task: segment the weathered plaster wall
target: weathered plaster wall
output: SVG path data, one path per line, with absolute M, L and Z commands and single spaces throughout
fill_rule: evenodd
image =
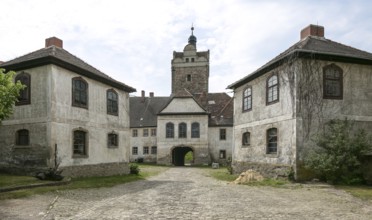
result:
M 13 109 L 13 115 L 9 118 L 3 121 L 0 127 L 0 165 L 1 169 L 13 172 L 19 172 L 22 170 L 29 172 L 46 167 L 52 162 L 49 159 L 51 154 L 50 149 L 51 144 L 50 143 L 49 133 L 50 127 L 50 87 L 48 84 L 50 77 L 51 66 L 45 66 L 23 70 L 31 76 L 31 104 L 16 106 Z M 29 146 L 16 146 L 16 132 L 21 129 L 25 129 L 29 130 Z M 21 72 L 20 70 L 17 74 Z
M 124 164 L 129 162 L 129 146 L 130 142 L 129 135 L 129 98 L 127 93 L 96 81 L 90 79 L 86 77 L 82 77 L 89 85 L 89 100 L 88 109 L 76 107 L 72 106 L 72 78 L 80 75 L 53 65 L 52 78 L 52 98 L 51 117 L 53 121 L 51 131 L 51 146 L 57 145 L 58 153 L 58 159 L 61 160 L 61 167 L 65 167 L 111 163 L 119 163 Z M 73 157 L 73 130 L 82 129 L 88 132 L 88 153 L 87 157 L 77 158 Z M 106 90 L 113 89 L 118 93 L 119 107 L 119 115 L 115 116 L 107 114 L 106 105 Z M 118 134 L 118 148 L 108 148 L 108 134 L 112 132 Z
M 194 148 L 194 164 L 200 164 L 209 163 L 210 159 L 208 145 L 208 115 L 158 115 L 158 148 L 157 163 L 162 164 L 171 164 L 172 160 L 171 155 L 173 147 L 180 146 L 186 146 Z M 191 138 L 191 124 L 194 122 L 198 122 L 200 125 L 200 138 Z M 187 123 L 187 138 L 178 138 L 178 124 L 182 122 Z M 174 125 L 174 138 L 166 138 L 166 130 L 165 130 L 167 122 L 172 122 Z
M 211 158 L 212 162 L 217 162 L 221 164 L 226 164 L 230 159 L 230 162 L 232 158 L 233 136 L 233 127 L 209 127 L 208 130 L 208 135 L 209 151 L 211 155 Z M 220 140 L 220 129 L 226 129 L 226 140 Z M 225 150 L 226 152 L 226 158 L 221 160 L 220 156 L 220 150 Z
M 143 127 L 143 128 L 132 128 L 130 134 L 131 135 L 130 140 L 130 161 L 135 161 L 139 158 L 143 158 L 145 163 L 146 162 L 156 162 L 157 156 L 157 154 L 152 154 L 151 151 L 151 147 L 156 146 L 157 146 L 157 136 L 151 136 L 151 129 L 158 129 L 155 127 Z M 149 154 L 144 154 L 143 151 L 143 147 L 145 146 L 149 147 Z M 133 155 L 132 148 L 133 147 L 138 147 L 138 153 L 137 155 Z M 134 129 L 138 130 L 137 131 L 138 136 L 133 138 L 132 134 Z M 148 136 L 146 137 L 143 136 L 143 131 L 144 129 L 148 129 Z

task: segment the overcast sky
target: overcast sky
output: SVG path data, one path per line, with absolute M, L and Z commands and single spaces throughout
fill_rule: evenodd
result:
M 312 23 L 325 26 L 325 38 L 367 51 L 372 53 L 372 1 L 345 0 L 293 1 L 204 0 L 130 0 L 1 0 L 0 27 L 0 61 L 7 61 L 44 47 L 46 38 L 55 36 L 63 40 L 63 48 L 117 80 L 138 89 L 133 95 L 140 95 L 141 91 L 154 92 L 156 96 L 168 96 L 171 92 L 171 62 L 173 51 L 182 52 L 191 33 L 190 28 L 193 22 L 195 29 L 194 34 L 197 38 L 197 51 L 210 50 L 210 69 L 209 92 L 229 92 L 226 87 L 257 69 L 292 45 L 300 40 L 300 30 Z

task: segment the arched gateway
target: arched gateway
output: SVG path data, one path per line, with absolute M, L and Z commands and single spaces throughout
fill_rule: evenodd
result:
M 185 164 L 185 155 L 190 151 L 194 153 L 194 152 L 193 148 L 186 146 L 176 146 L 178 147 L 174 147 L 171 151 L 172 155 L 172 164 L 176 166 L 184 166 Z

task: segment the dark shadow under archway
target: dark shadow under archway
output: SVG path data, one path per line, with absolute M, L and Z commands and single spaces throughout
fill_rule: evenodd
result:
M 184 146 L 179 146 L 181 147 L 177 147 L 173 148 L 172 153 L 172 161 L 173 165 L 178 166 L 185 166 L 185 155 L 190 151 L 194 152 L 192 151 L 194 150 L 190 147 Z

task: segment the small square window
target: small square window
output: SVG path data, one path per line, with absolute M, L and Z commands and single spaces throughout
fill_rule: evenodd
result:
M 220 150 L 219 157 L 221 159 L 226 159 L 226 150 Z
M 143 153 L 144 155 L 149 154 L 149 147 L 148 146 L 144 146 L 143 149 Z
M 151 149 L 151 154 L 157 154 L 157 147 L 156 146 L 152 146 Z
M 151 129 L 151 136 L 156 136 L 156 129 L 154 128 L 155 129 Z
M 138 155 L 138 147 L 132 147 L 132 155 Z
M 149 133 L 148 134 L 148 129 L 144 129 L 143 132 L 143 137 L 148 137 Z
M 135 130 L 132 130 L 132 135 L 133 137 L 137 137 L 138 136 L 138 132 L 137 129 L 133 129 Z
M 220 140 L 226 140 L 226 129 L 220 129 Z

